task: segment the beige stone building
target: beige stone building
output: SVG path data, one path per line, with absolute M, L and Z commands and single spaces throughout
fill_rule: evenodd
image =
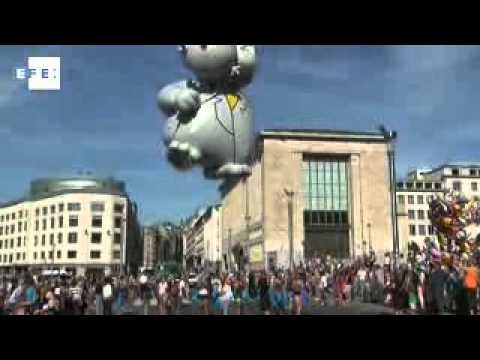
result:
M 392 210 L 388 151 L 389 145 L 383 134 L 344 131 L 266 130 L 259 135 L 257 156 L 251 176 L 224 185 L 222 197 L 222 252 L 224 264 L 230 268 L 247 266 L 253 269 L 261 269 L 272 265 L 288 268 L 291 257 L 296 264 L 316 254 L 328 253 L 344 257 L 354 257 L 374 249 L 378 254 L 393 250 Z M 291 202 L 291 209 L 289 218 L 289 198 Z
M 414 242 L 421 246 L 427 238 L 433 239 L 436 235 L 429 218 L 429 201 L 432 196 L 438 195 L 442 195 L 452 190 L 460 192 L 469 198 L 480 195 L 479 182 L 480 184 L 480 164 L 472 162 L 456 162 L 442 165 L 433 169 L 415 169 L 409 172 L 405 180 L 397 182 L 397 212 L 399 227 L 399 240 L 401 252 L 406 252 L 407 248 L 409 242 Z
M 24 271 L 29 269 L 35 272 L 48 269 L 65 270 L 79 275 L 89 272 L 119 271 L 122 264 L 125 268 L 139 265 L 138 261 L 141 257 L 141 245 L 139 241 L 136 205 L 129 200 L 124 183 L 111 179 L 99 179 L 81 177 L 64 179 L 40 179 L 32 182 L 29 195 L 21 199 L 0 205 L 0 269 L 5 273 Z

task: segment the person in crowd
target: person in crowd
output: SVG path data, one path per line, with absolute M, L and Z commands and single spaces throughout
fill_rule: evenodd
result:
M 468 311 L 470 315 L 477 314 L 477 300 L 478 278 L 478 269 L 473 258 L 468 261 L 468 265 L 464 271 L 464 286 L 468 301 Z
M 112 279 L 109 277 L 107 277 L 104 284 L 102 288 L 102 292 L 103 308 L 104 315 L 112 315 L 113 292 L 114 291 L 112 283 Z
M 168 296 L 167 289 L 168 291 L 168 284 L 164 277 L 162 277 L 157 287 L 158 302 L 159 312 L 160 315 L 165 315 L 166 311 Z
M 260 299 L 260 308 L 262 312 L 267 316 L 270 312 L 270 300 L 269 287 L 268 278 L 265 272 L 262 272 L 259 278 L 258 283 L 258 287 Z
M 98 279 L 95 283 L 95 307 L 96 311 L 95 314 L 98 315 L 103 315 L 104 313 L 104 307 L 102 293 L 103 289 L 103 285 Z
M 432 291 L 433 309 L 432 309 L 435 314 L 443 314 L 445 309 L 445 292 L 446 284 L 448 277 L 447 273 L 443 270 L 439 261 L 433 261 L 433 267 L 434 269 L 431 275 L 430 283 L 431 291 Z

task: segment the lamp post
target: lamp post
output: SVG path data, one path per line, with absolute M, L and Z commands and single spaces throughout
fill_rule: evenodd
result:
M 293 234 L 293 199 L 294 193 L 293 191 L 288 189 L 284 189 L 285 194 L 287 195 L 288 201 L 288 226 L 289 248 L 289 268 L 292 272 L 293 271 L 294 259 L 294 255 Z
M 388 143 L 388 149 L 387 151 L 389 163 L 390 187 L 391 204 L 392 224 L 394 266 L 396 266 L 399 252 L 398 227 L 398 221 L 396 205 L 396 180 L 395 157 L 395 141 L 397 137 L 396 131 L 387 131 L 383 125 L 378 128 Z

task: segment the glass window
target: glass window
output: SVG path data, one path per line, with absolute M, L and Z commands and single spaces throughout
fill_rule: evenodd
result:
M 38 259 L 37 258 L 37 252 L 34 252 L 33 255 L 34 260 Z
M 12 263 L 13 261 L 13 254 L 10 254 L 9 257 L 9 263 Z
M 42 246 L 45 246 L 45 234 L 42 234 L 42 238 L 41 242 Z
M 11 228 L 7 225 L 6 224 L 5 231 L 5 235 L 8 235 L 9 233 L 9 228 Z
M 23 218 L 23 214 L 22 210 L 19 210 L 18 213 L 19 219 L 22 219 Z
M 426 235 L 425 226 L 426 225 L 419 225 L 419 235 Z
M 10 216 L 8 213 L 6 216 L 6 221 L 9 221 L 10 217 Z
M 91 211 L 94 212 L 103 212 L 105 208 L 105 206 L 103 202 L 92 202 L 91 205 Z
M 455 168 L 453 168 L 452 171 L 452 175 L 457 176 L 459 175 L 459 169 Z
M 423 189 L 423 183 L 421 182 L 417 182 L 416 185 L 416 189 Z
M 4 215 L 1 215 L 0 218 L 0 222 L 3 222 L 4 220 Z
M 120 233 L 115 233 L 114 236 L 114 243 L 116 244 L 120 244 L 121 240 L 121 236 Z
M 90 258 L 93 259 L 99 259 L 100 257 L 100 251 L 91 251 L 90 254 Z
M 58 205 L 59 209 L 58 208 L 59 212 L 63 212 L 64 210 L 64 205 L 65 204 L 61 203 Z
M 21 254 L 20 253 L 16 253 L 16 260 L 19 261 L 21 256 Z
M 41 259 L 44 260 L 45 258 L 45 253 L 43 250 L 41 253 Z
M 61 258 L 61 252 L 59 249 L 57 252 L 57 257 L 56 255 L 57 259 L 59 259 Z
M 428 189 L 432 189 L 432 183 L 431 182 L 427 182 L 426 184 L 425 182 L 425 188 Z
M 51 259 L 53 258 L 53 251 L 49 251 L 48 254 L 48 258 Z
M 408 217 L 410 220 L 414 220 L 415 218 L 415 214 L 414 210 L 408 210 Z
M 3 256 L 3 262 L 6 263 L 7 261 L 7 256 L 5 253 Z
M 34 246 L 37 246 L 38 244 L 38 237 L 36 234 L 34 237 Z
M 432 225 L 428 225 L 428 235 L 432 235 L 434 234 L 433 227 Z
M 81 208 L 80 203 L 68 203 L 68 206 L 67 204 L 68 211 L 80 211 Z
M 413 183 L 409 182 L 406 183 L 407 189 L 412 189 L 413 187 Z
M 91 237 L 91 242 L 94 243 L 100 243 L 101 241 L 101 236 L 102 234 L 100 233 L 92 232 Z
M 63 216 L 59 216 L 58 222 L 59 222 L 58 226 L 60 227 L 58 228 L 63 228 Z
M 11 218 L 13 220 L 15 220 L 16 216 L 15 213 L 12 213 Z
M 53 214 L 55 213 L 55 205 L 51 205 L 50 208 L 50 213 Z
M 461 182 L 457 181 L 455 181 L 452 183 L 452 187 L 454 191 L 461 191 Z
M 15 230 L 15 226 L 12 224 L 10 227 L 10 233 L 13 234 L 14 234 Z
M 43 216 L 47 215 L 48 209 L 47 207 L 43 207 L 42 210 L 42 215 L 45 215 Z
M 424 210 L 418 210 L 418 219 L 423 220 L 425 219 L 425 214 Z
M 405 199 L 404 195 L 399 195 L 398 198 L 398 202 L 400 205 L 404 205 L 405 201 Z
M 124 205 L 122 204 L 115 204 L 114 207 L 114 212 L 117 213 L 123 213 Z
M 52 216 L 51 221 L 51 226 L 50 226 L 52 230 L 54 227 L 54 220 L 55 220 Z
M 35 231 L 38 231 L 39 229 L 39 220 L 36 220 L 35 223 Z
M 470 175 L 472 176 L 476 176 L 477 174 L 477 170 L 475 169 L 470 169 Z
M 77 227 L 78 225 L 78 217 L 76 216 L 70 216 L 69 219 L 69 226 L 72 227 Z
M 47 223 L 46 219 L 42 219 L 42 229 L 45 230 L 47 229 Z
M 50 245 L 53 245 L 54 241 L 54 234 L 50 234 Z
M 423 195 L 418 195 L 417 198 L 417 204 L 424 204 L 424 200 Z
M 69 259 L 73 259 L 76 258 L 76 251 L 69 251 L 67 252 L 67 256 Z
M 413 195 L 409 195 L 407 199 L 408 199 L 408 203 L 409 205 L 413 205 L 414 203 L 414 197 Z
M 3 226 L 0 226 L 0 235 L 3 235 Z
M 17 232 L 22 232 L 22 222 L 18 222 L 17 227 Z
M 77 233 L 76 232 L 72 232 L 68 234 L 68 243 L 77 243 L 78 237 Z
M 4 248 L 3 247 L 3 240 L 0 240 L 0 249 Z
M 471 190 L 473 191 L 477 191 L 478 188 L 476 187 L 478 186 L 477 182 L 472 182 L 471 185 Z
M 121 228 L 121 224 L 122 220 L 121 217 L 115 217 L 114 222 L 115 229 L 116 228 Z
M 63 239 L 63 235 L 62 233 L 58 233 L 57 236 L 57 242 L 58 244 L 62 244 Z
M 416 230 L 415 225 L 409 225 L 409 234 L 413 236 L 417 235 L 416 234 Z
M 113 254 L 113 258 L 116 259 L 120 259 L 120 251 L 116 250 L 115 250 Z
M 13 248 L 14 246 L 14 239 L 10 239 L 10 248 Z
M 40 215 L 40 211 L 39 208 L 36 208 L 35 211 L 35 215 L 38 216 Z
M 435 183 L 435 188 L 436 190 L 440 190 L 441 188 L 441 183 Z
M 27 223 L 25 220 L 24 225 L 24 231 L 27 231 Z
M 21 239 L 22 241 L 21 237 L 18 237 L 17 240 L 17 247 L 21 247 L 22 244 Z
M 100 227 L 101 229 L 102 225 L 102 217 L 100 216 L 93 216 L 92 219 L 92 227 Z

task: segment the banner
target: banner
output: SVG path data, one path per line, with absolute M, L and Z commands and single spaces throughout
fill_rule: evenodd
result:
M 258 245 L 251 246 L 249 250 L 249 259 L 251 263 L 263 262 L 263 249 L 262 244 L 256 244 Z

